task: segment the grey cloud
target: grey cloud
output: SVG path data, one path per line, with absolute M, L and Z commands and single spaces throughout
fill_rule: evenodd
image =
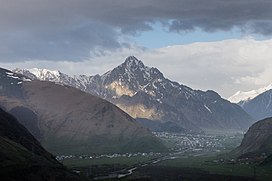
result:
M 174 32 L 187 31 L 192 31 L 196 28 L 189 22 L 184 21 L 180 21 L 174 20 L 176 21 L 171 22 L 169 28 L 169 30 Z
M 272 29 L 272 23 L 262 22 L 257 22 L 252 25 L 254 27 L 253 32 L 257 34 L 270 35 L 271 35 Z
M 174 32 L 193 31 L 197 28 L 210 32 L 221 30 L 227 31 L 235 27 L 247 32 L 265 35 L 272 35 L 272 0 L 266 0 L 179 0 L 140 0 L 136 1 L 120 0 L 24 0 L 17 1 L 5 0 L 0 0 L 0 35 L 1 39 L 0 46 L 0 61 L 7 60 L 7 61 L 23 59 L 41 59 L 58 60 L 62 59 L 71 60 L 80 60 L 85 57 L 89 57 L 89 52 L 98 47 L 114 50 L 123 46 L 128 42 L 122 42 L 122 37 L 124 34 L 132 36 L 143 31 L 152 30 L 153 23 L 160 22 L 170 31 Z
M 98 46 L 105 47 L 108 49 L 113 49 L 121 47 L 123 44 L 117 41 L 118 33 L 114 31 L 111 27 L 102 24 L 96 23 L 87 23 L 89 24 L 72 25 L 69 27 L 62 27 L 61 30 L 53 28 L 48 28 L 42 29 L 38 31 L 33 30 L 15 31 L 11 32 L 0 33 L 1 40 L 0 47 L 1 52 L 0 57 L 1 60 L 13 61 L 33 59 L 50 60 L 82 60 L 88 58 L 90 55 L 90 50 Z

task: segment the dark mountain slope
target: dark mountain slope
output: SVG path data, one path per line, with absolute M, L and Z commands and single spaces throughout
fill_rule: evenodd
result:
M 70 180 L 79 180 L 78 176 L 71 173 L 67 170 L 59 163 L 55 159 L 51 154 L 47 152 L 33 136 L 22 125 L 18 123 L 16 119 L 10 115 L 0 109 L 0 179 L 13 181 L 17 180 L 24 181 L 30 181 L 39 180 L 43 181 L 52 180 L 52 181 L 57 180 L 69 181 Z
M 0 96 L 2 95 L 7 96 L 19 98 L 22 98 L 23 94 L 22 93 L 22 82 L 25 81 L 30 80 L 25 77 L 25 76 L 18 74 L 12 72 L 8 70 L 0 68 Z
M 263 166 L 267 166 L 272 168 L 272 155 L 269 156 L 263 161 L 261 165 Z
M 20 123 L 29 130 L 36 139 L 41 140 L 42 138 L 42 134 L 40 130 L 39 131 L 39 126 L 38 117 L 33 111 L 25 107 L 18 106 L 13 108 L 8 112 L 11 114 L 15 117 L 18 118 Z
M 233 153 L 240 155 L 245 154 L 260 154 L 264 153 L 268 155 L 272 154 L 272 118 L 268 118 L 257 122 L 257 123 L 251 126 L 245 135 L 243 140 L 240 146 L 233 151 Z

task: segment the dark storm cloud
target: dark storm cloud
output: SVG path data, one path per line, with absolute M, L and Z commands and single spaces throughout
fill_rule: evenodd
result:
M 0 61 L 7 60 L 7 61 L 23 59 L 78 60 L 89 56 L 89 52 L 97 47 L 114 50 L 128 44 L 122 42 L 122 34 L 133 35 L 143 31 L 151 30 L 153 22 L 160 22 L 171 31 L 175 32 L 192 31 L 198 28 L 209 32 L 213 32 L 219 30 L 229 30 L 235 27 L 247 32 L 268 35 L 272 34 L 272 0 L 176 0 L 139 0 L 135 1 L 131 0 L 16 0 L 0 0 Z

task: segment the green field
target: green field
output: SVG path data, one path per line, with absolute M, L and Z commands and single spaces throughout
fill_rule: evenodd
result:
M 217 160 L 223 157 L 213 154 L 206 154 L 208 155 L 194 156 L 190 156 L 186 155 L 176 159 L 162 161 L 155 164 L 151 164 L 146 167 L 147 168 L 143 167 L 135 171 L 133 175 L 124 179 L 127 180 L 132 179 L 140 175 L 152 176 L 153 172 L 157 172 L 159 169 L 160 175 L 164 172 L 171 173 L 174 175 L 177 173 L 183 172 L 187 174 L 188 169 L 191 175 L 205 173 L 204 178 L 211 175 L 232 176 L 237 176 L 250 177 L 259 180 L 269 181 L 272 180 L 272 167 L 264 167 L 252 165 L 242 164 L 244 165 L 237 164 L 233 164 L 221 162 L 215 163 L 214 160 Z M 107 173 L 107 171 L 113 168 L 117 169 L 127 168 L 140 163 L 146 162 L 153 157 L 136 156 L 138 157 L 129 157 L 108 158 L 86 159 L 67 159 L 63 161 L 64 165 L 71 169 L 78 168 L 92 168 L 101 169 L 105 170 L 100 173 Z M 97 172 L 97 170 L 94 171 Z
M 228 175 L 237 176 L 241 176 L 254 177 L 254 171 L 255 173 L 255 178 L 258 180 L 265 180 L 269 181 L 272 180 L 272 168 L 270 167 L 266 167 L 256 166 L 251 164 L 247 164 L 239 165 L 241 164 L 220 163 L 216 163 L 212 162 L 218 158 L 213 156 L 209 156 L 208 157 L 202 156 L 204 157 L 194 157 L 182 158 L 173 160 L 169 160 L 162 162 L 158 163 L 157 166 L 175 167 L 182 168 L 197 168 L 202 170 L 207 171 L 212 174 Z

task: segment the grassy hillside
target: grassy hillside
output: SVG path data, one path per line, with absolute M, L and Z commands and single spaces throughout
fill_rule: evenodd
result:
M 38 180 L 43 181 L 52 180 L 52 181 L 56 180 L 65 181 L 79 180 L 78 176 L 73 174 L 67 170 L 59 163 L 55 159 L 51 154 L 47 152 L 31 134 L 10 115 L 1 110 L 0 111 L 0 180 L 17 181 L 34 181 Z

